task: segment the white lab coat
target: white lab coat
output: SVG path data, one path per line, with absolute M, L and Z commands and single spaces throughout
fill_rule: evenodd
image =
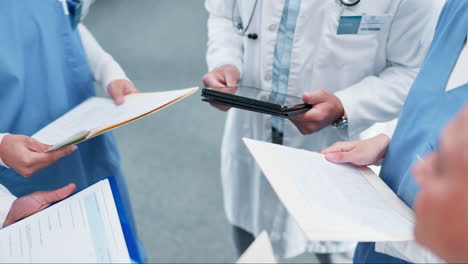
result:
M 334 93 L 341 99 L 349 120 L 349 129 L 325 128 L 311 135 L 303 136 L 290 121 L 286 121 L 284 131 L 284 145 L 318 151 L 337 141 L 355 139 L 364 130 L 376 122 L 388 121 L 397 117 L 425 55 L 430 39 L 424 37 L 429 25 L 436 23 L 434 17 L 430 15 L 434 0 L 362 0 L 358 6 L 344 9 L 334 0 L 308 0 L 302 2 L 294 38 L 289 83 L 289 94 L 300 96 L 305 92 L 312 92 L 318 89 L 326 89 Z M 307 242 L 303 234 L 289 216 L 242 142 L 243 137 L 271 142 L 271 116 L 234 109 L 230 109 L 227 117 L 221 153 L 221 171 L 226 214 L 231 223 L 257 235 L 263 230 L 268 231 L 277 256 L 292 257 L 305 251 L 320 252 L 341 252 L 353 249 L 354 243 L 335 243 Z M 258 33 L 259 39 L 253 40 L 239 36 L 234 30 L 231 22 L 232 0 L 206 0 L 206 7 L 210 14 L 208 23 L 209 35 L 207 58 L 209 70 L 228 64 L 235 65 L 241 72 L 242 77 L 241 84 L 271 90 L 271 76 L 276 38 L 285 0 L 271 1 L 260 0 L 248 33 Z M 364 13 L 371 15 L 391 15 L 382 31 L 366 35 L 336 35 L 340 15 L 360 15 Z M 255 0 L 238 0 L 239 12 L 245 25 L 250 16 Z

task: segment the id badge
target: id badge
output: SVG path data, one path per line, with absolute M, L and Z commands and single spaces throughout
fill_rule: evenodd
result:
M 388 23 L 388 19 L 389 15 L 372 16 L 370 15 L 363 15 L 361 16 L 341 16 L 339 22 L 337 33 L 339 35 L 352 35 L 373 34 L 378 33 L 384 30 L 386 23 Z

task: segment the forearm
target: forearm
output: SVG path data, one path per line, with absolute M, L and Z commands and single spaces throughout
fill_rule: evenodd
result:
M 344 108 L 348 119 L 349 124 L 348 131 L 351 138 L 356 137 L 362 132 L 376 123 L 390 121 L 398 117 L 400 113 L 411 86 L 418 72 L 419 68 L 412 68 L 401 66 L 394 66 L 386 69 L 378 76 L 370 76 L 358 83 L 346 89 L 336 93 Z M 394 133 L 390 132 L 389 137 Z M 385 131 L 379 131 L 380 133 Z
M 125 73 L 118 63 L 114 59 L 114 58 L 103 49 L 91 33 L 83 24 L 79 24 L 78 27 L 82 41 L 90 66 L 93 75 L 95 80 L 107 91 L 107 87 L 112 81 L 119 80 L 129 80 Z

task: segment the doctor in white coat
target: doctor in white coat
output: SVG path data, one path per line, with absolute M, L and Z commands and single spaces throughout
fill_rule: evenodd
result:
M 228 112 L 221 152 L 222 158 L 221 170 L 226 214 L 234 229 L 234 237 L 239 254 L 246 249 L 253 238 L 263 230 L 268 231 L 276 254 L 282 258 L 292 257 L 307 251 L 317 253 L 350 253 L 356 244 L 337 242 L 308 242 L 293 220 L 287 213 L 241 140 L 245 137 L 318 152 L 333 142 L 358 138 L 360 133 L 375 123 L 387 121 L 397 118 L 411 85 L 417 74 L 432 36 L 432 32 L 437 18 L 433 16 L 434 0 L 324 0 L 320 1 L 282 0 L 278 1 L 248 0 L 206 0 L 206 7 L 209 12 L 208 28 L 209 32 L 207 59 L 209 71 L 203 78 L 204 86 L 211 87 L 246 85 L 303 97 L 305 102 L 315 105 L 310 111 L 290 120 L 284 120 L 266 115 L 235 109 Z M 322 261 L 330 261 L 327 255 L 317 254 Z M 272 98 L 276 103 L 283 103 L 280 98 Z M 231 88 L 224 91 L 236 92 Z

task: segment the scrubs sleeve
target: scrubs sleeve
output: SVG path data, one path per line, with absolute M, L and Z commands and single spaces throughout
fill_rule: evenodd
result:
M 0 166 L 2 166 L 7 168 L 9 167 L 5 164 L 4 163 L 2 160 L 2 158 L 0 155 Z M 0 134 L 0 144 L 1 144 L 4 137 L 5 136 L 8 134 Z
M 377 252 L 388 255 L 413 263 L 446 263 L 431 252 L 414 241 L 407 241 L 405 242 L 377 242 L 375 248 Z
M 9 192 L 7 188 L 2 185 L 0 185 L 0 229 L 1 227 L 5 221 L 8 214 L 13 203 L 16 199 L 16 197 Z
M 206 0 L 204 5 L 209 13 L 208 26 L 208 40 L 207 61 L 209 72 L 223 65 L 233 65 L 238 69 L 242 77 L 243 53 L 243 37 L 236 33 L 233 27 L 231 19 L 232 8 L 232 4 L 229 4 L 230 1 Z
M 438 8 L 437 0 L 402 0 L 398 9 L 393 19 L 386 48 L 388 67 L 378 74 L 367 77 L 357 84 L 336 93 L 337 96 L 341 101 L 348 117 L 348 133 L 351 138 L 355 138 L 363 131 L 375 123 L 389 121 L 398 117 L 411 86 L 417 75 L 433 36 L 437 18 L 434 14 L 434 9 Z
M 109 84 L 113 81 L 118 80 L 129 80 L 125 73 L 119 64 L 115 61 L 113 57 L 105 51 L 97 41 L 92 34 L 83 24 L 79 24 L 78 27 L 82 41 L 90 66 L 93 75 L 95 80 L 104 88 L 107 94 L 107 88 Z

